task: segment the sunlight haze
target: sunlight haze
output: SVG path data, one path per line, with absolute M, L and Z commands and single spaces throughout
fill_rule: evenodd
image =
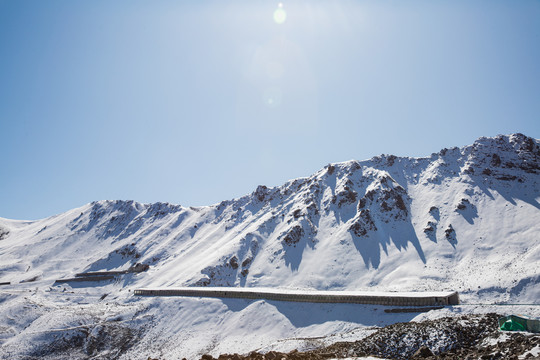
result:
M 469 145 L 478 137 L 520 132 L 535 138 L 540 138 L 540 1 L 531 1 L 236 1 L 0 1 L 0 153 L 2 157 L 0 188 L 0 218 L 33 219 L 51 216 L 95 200 L 132 199 L 141 202 L 168 202 L 188 206 L 209 205 L 251 193 L 258 185 L 277 186 L 292 178 L 308 176 L 329 163 L 355 159 L 362 160 L 383 153 L 414 157 L 427 156 L 445 147 Z

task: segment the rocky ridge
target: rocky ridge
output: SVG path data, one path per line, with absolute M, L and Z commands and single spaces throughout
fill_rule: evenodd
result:
M 339 342 L 332 345 L 309 351 L 299 351 L 295 350 L 287 353 L 272 351 L 266 353 L 252 352 L 248 354 L 223 354 L 215 358 L 207 354 L 202 356 L 200 360 L 273 360 L 277 359 L 304 360 L 315 360 L 366 357 L 371 356 L 379 358 L 400 360 L 415 359 L 446 359 L 450 360 L 475 359 L 486 359 L 493 360 L 506 359 L 510 360 L 525 359 L 539 359 L 534 354 L 539 352 L 534 350 L 540 348 L 540 335 L 523 332 L 511 333 L 498 331 L 497 320 L 501 315 L 491 313 L 483 315 L 471 315 L 445 318 L 420 322 L 397 323 L 383 328 L 361 340 L 354 342 Z

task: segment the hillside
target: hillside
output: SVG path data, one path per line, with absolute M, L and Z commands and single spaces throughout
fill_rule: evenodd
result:
M 164 203 L 142 204 L 132 201 L 97 201 L 59 215 L 36 221 L 0 220 L 0 282 L 12 283 L 1 288 L 0 310 L 16 319 L 0 321 L 1 352 L 16 351 L 32 336 L 19 332 L 33 326 L 45 332 L 56 327 L 38 309 L 61 309 L 60 304 L 90 306 L 93 320 L 106 318 L 102 296 L 114 306 L 112 312 L 129 313 L 131 321 L 137 322 L 137 338 L 165 325 L 149 325 L 149 321 L 172 316 L 184 323 L 191 316 L 196 300 L 175 300 L 180 309 L 172 315 L 162 305 L 173 303 L 174 299 L 134 299 L 129 293 L 137 287 L 174 286 L 215 286 L 272 287 L 329 290 L 375 290 L 398 291 L 457 290 L 465 303 L 506 303 L 537 304 L 540 297 L 540 141 L 520 134 L 479 139 L 469 146 L 442 150 L 422 159 L 383 155 L 367 160 L 331 164 L 309 177 L 292 180 L 281 186 L 272 188 L 260 186 L 250 195 L 204 207 L 188 207 Z M 266 325 L 280 323 L 284 316 L 294 330 L 277 330 L 258 340 L 261 346 L 294 332 L 329 334 L 366 323 L 360 316 L 345 317 L 349 304 L 333 308 L 316 305 L 337 317 L 323 317 L 315 324 L 301 320 L 295 325 L 294 305 L 275 305 L 262 301 L 247 302 L 202 300 L 205 304 L 206 320 L 190 319 L 197 324 L 206 322 L 208 314 L 223 319 L 236 316 L 249 318 L 255 314 L 271 314 Z M 148 265 L 149 271 L 124 275 L 115 281 L 84 284 L 54 284 L 55 280 L 70 277 L 82 272 L 128 269 L 138 263 Z M 212 339 L 197 343 L 196 327 L 184 325 L 167 332 L 177 345 L 180 330 L 191 329 L 193 354 L 222 338 L 205 327 L 201 328 Z M 235 342 L 266 327 L 261 325 L 255 329 L 234 327 L 228 330 Z M 37 308 L 25 313 L 24 291 L 31 293 Z M 380 321 L 391 323 L 398 320 L 388 317 Z M 162 354 L 176 354 L 172 348 Z

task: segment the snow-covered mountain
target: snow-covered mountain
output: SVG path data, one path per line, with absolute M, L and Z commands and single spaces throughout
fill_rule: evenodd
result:
M 259 186 L 252 194 L 212 206 L 193 208 L 161 203 L 148 205 L 130 201 L 99 201 L 47 219 L 29 222 L 0 220 L 1 281 L 53 280 L 80 272 L 126 269 L 135 263 L 150 264 L 150 271 L 128 281 L 126 285 L 149 286 L 272 286 L 321 289 L 366 289 L 376 287 L 391 290 L 416 290 L 439 289 L 458 290 L 466 294 L 478 290 L 504 292 L 506 297 L 520 294 L 538 282 L 540 259 L 540 149 L 538 141 L 520 134 L 491 138 L 480 138 L 473 145 L 462 148 L 445 149 L 426 158 L 406 158 L 384 155 L 365 161 L 351 161 L 329 165 L 310 177 L 297 179 L 275 188 Z
M 70 285 L 53 285 L 55 280 L 83 272 L 109 270 L 126 270 L 137 263 L 150 265 L 147 272 L 126 275 L 106 289 L 109 293 L 129 292 L 138 287 L 171 286 L 214 286 L 277 287 L 328 290 L 384 290 L 395 291 L 458 290 L 462 300 L 472 302 L 480 300 L 519 303 L 537 303 L 540 296 L 540 141 L 520 134 L 479 139 L 472 145 L 459 148 L 444 149 L 425 158 L 412 158 L 383 155 L 364 161 L 353 161 L 331 164 L 309 177 L 296 179 L 274 188 L 259 186 L 252 194 L 207 207 L 187 207 L 165 203 L 143 204 L 132 201 L 100 201 L 39 221 L 0 220 L 0 282 L 46 288 L 53 292 Z

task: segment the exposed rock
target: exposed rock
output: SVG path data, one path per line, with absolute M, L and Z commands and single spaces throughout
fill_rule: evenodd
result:
M 360 200 L 357 205 L 357 212 L 370 209 L 375 213 L 381 216 L 378 218 L 387 223 L 394 220 L 406 220 L 409 215 L 408 209 L 404 199 L 410 199 L 405 189 L 389 176 L 385 175 L 380 178 L 379 181 L 380 186 L 373 189 L 368 190 Z
M 383 190 L 380 197 L 381 201 L 380 206 L 382 212 L 393 212 L 393 218 L 402 220 L 406 219 L 408 215 L 408 211 L 402 196 L 406 194 L 405 190 L 400 187 L 395 188 Z
M 134 258 L 138 258 L 141 256 L 140 255 L 135 247 L 134 243 L 130 244 L 132 245 L 127 245 L 119 249 L 115 250 L 115 254 L 119 254 L 123 257 Z
M 341 207 L 345 204 L 351 204 L 357 201 L 357 193 L 348 186 L 345 186 L 343 190 L 339 193 L 337 195 L 338 200 L 339 198 L 338 207 Z
M 358 237 L 362 237 L 367 235 L 369 231 L 377 231 L 377 228 L 374 223 L 369 210 L 365 209 L 360 211 L 354 221 L 349 228 L 349 231 L 351 231 Z
M 393 166 L 395 161 L 397 158 L 397 156 L 393 155 L 388 155 L 386 158 L 388 167 L 389 166 Z
M 244 268 L 250 265 L 253 259 L 251 257 L 247 257 L 242 263 L 242 267 Z
M 301 225 L 296 225 L 291 229 L 289 230 L 283 238 L 282 242 L 286 245 L 291 246 L 293 246 L 299 242 L 301 238 L 304 234 L 304 231 Z
M 259 185 L 253 194 L 256 199 L 260 202 L 261 202 L 265 201 L 266 197 L 268 194 L 268 189 L 267 187 L 263 185 Z
M 445 359 L 449 360 L 468 359 L 502 359 L 535 358 L 530 352 L 533 348 L 540 345 L 540 334 L 508 333 L 506 337 L 500 340 L 497 319 L 501 316 L 493 313 L 481 315 L 466 315 L 419 322 L 399 323 L 384 327 L 364 339 L 353 342 L 340 342 L 313 350 L 303 352 L 294 350 L 287 353 L 272 351 L 267 353 L 253 352 L 246 355 L 230 354 L 220 355 L 219 360 L 271 360 L 282 359 L 305 360 L 319 360 L 331 358 L 377 357 L 400 360 L 411 359 Z M 202 359 L 211 360 L 207 357 Z
M 330 164 L 328 165 L 327 166 L 327 173 L 328 175 L 332 175 L 333 174 L 335 170 L 335 166 L 331 164 Z
M 6 239 L 9 234 L 9 231 L 8 230 L 1 227 L 0 228 L 0 240 Z
M 315 216 L 319 215 L 319 210 L 317 206 L 313 200 L 311 199 L 308 200 L 308 205 L 306 208 L 307 211 L 310 216 Z
M 235 256 L 234 256 L 229 259 L 229 264 L 233 269 L 237 269 L 239 266 L 238 262 L 238 258 Z
M 446 238 L 450 238 L 455 232 L 455 231 L 452 226 L 451 223 L 446 230 L 445 228 L 445 234 Z
M 513 181 L 517 179 L 518 179 L 518 177 L 514 175 L 501 175 L 496 177 L 497 180 L 508 181 Z
M 360 170 L 362 167 L 358 161 L 353 161 L 351 165 L 351 171 L 354 172 Z
M 491 166 L 496 167 L 500 166 L 502 161 L 501 160 L 500 156 L 498 154 L 494 153 L 492 156 L 491 162 Z
M 458 209 L 456 210 L 464 210 L 471 205 L 470 201 L 468 199 L 462 198 L 456 208 Z
M 434 233 L 436 229 L 437 224 L 435 222 L 429 221 L 428 222 L 425 228 L 423 229 L 424 233 Z
M 140 331 L 115 321 L 107 321 L 99 324 L 77 327 L 64 331 L 57 331 L 49 343 L 45 346 L 33 349 L 28 358 L 66 359 L 99 358 L 103 358 L 100 354 L 107 354 L 107 358 L 118 358 L 123 353 L 135 345 L 140 335 Z
M 427 346 L 421 346 L 413 355 L 413 359 L 418 358 L 427 358 L 435 355 L 433 353 Z
M 445 230 L 445 237 L 450 243 L 454 245 L 457 243 L 456 234 L 454 229 L 450 223 L 449 225 Z
M 128 269 L 128 272 L 132 272 L 136 273 L 143 272 L 148 270 L 150 266 L 147 264 L 139 263 L 137 263 L 133 265 Z

